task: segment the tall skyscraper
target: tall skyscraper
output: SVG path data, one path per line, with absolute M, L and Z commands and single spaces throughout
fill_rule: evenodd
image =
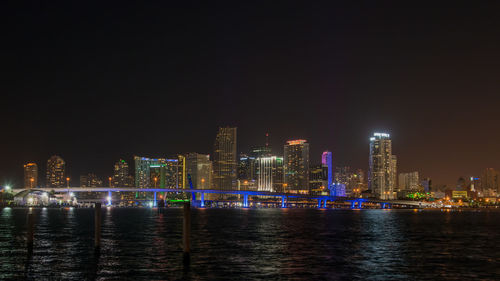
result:
M 210 189 L 211 185 L 212 177 L 212 163 L 208 154 L 188 153 L 186 156 L 186 174 L 190 175 L 193 186 L 196 189 Z
M 170 188 L 181 189 L 185 188 L 186 181 L 185 176 L 185 163 L 184 156 L 180 155 L 176 159 L 172 159 L 158 158 L 158 159 L 136 156 L 134 157 L 135 165 L 135 185 L 139 188 L 146 188 L 150 187 L 157 188 Z
M 245 155 L 247 154 L 240 154 L 239 160 L 238 163 L 238 179 L 241 181 L 252 181 L 256 180 L 257 170 L 257 161 L 256 157 Z
M 369 171 L 368 178 L 368 184 L 373 196 L 382 199 L 393 199 L 395 198 L 394 194 L 396 181 L 396 167 L 397 163 L 396 156 L 392 154 L 392 145 L 390 135 L 385 133 L 375 133 L 370 139 Z
M 273 156 L 268 156 L 264 157 L 260 157 L 256 159 L 257 165 L 257 189 L 260 191 L 277 192 L 281 191 L 282 187 L 283 171 L 283 157 Z
M 333 163 L 333 157 L 332 152 L 328 151 L 324 151 L 322 155 L 322 167 L 324 171 L 324 175 L 326 176 L 327 183 L 326 181 L 326 186 L 330 193 L 331 194 L 335 193 L 333 189 L 333 180 L 334 176 Z
M 129 177 L 129 168 L 128 164 L 125 160 L 121 159 L 120 160 L 116 162 L 114 166 L 114 170 L 112 180 L 112 185 L 115 187 L 128 187 L 130 186 Z
M 236 187 L 237 167 L 237 127 L 220 127 L 215 140 L 213 159 L 213 184 L 215 189 L 222 190 L 231 190 Z
M 64 187 L 66 179 L 65 178 L 65 162 L 61 157 L 54 155 L 47 162 L 47 184 L 46 182 L 47 187 Z
M 265 138 L 265 144 L 262 146 L 256 146 L 252 147 L 250 155 L 251 157 L 255 157 L 255 158 L 272 156 L 271 151 L 271 149 L 269 145 L 269 133 L 266 133 Z
M 415 172 L 404 173 L 400 173 L 399 175 L 398 182 L 398 186 L 400 191 L 417 191 L 420 187 L 419 174 L 416 170 Z
M 318 195 L 322 195 L 327 192 L 329 194 L 324 194 L 329 196 L 330 190 L 327 189 L 327 183 L 325 179 L 326 175 L 322 165 L 310 165 L 309 172 L 310 173 L 309 178 L 309 189 L 311 194 Z
M 488 168 L 483 171 L 481 178 L 481 181 L 480 196 L 494 196 L 498 193 L 500 193 L 500 177 L 499 172 L 492 168 Z
M 38 167 L 36 163 L 27 163 L 24 167 L 24 187 L 27 188 L 36 188 L 38 185 Z
M 309 194 L 309 143 L 305 140 L 289 140 L 284 147 L 284 185 L 285 190 L 294 193 Z

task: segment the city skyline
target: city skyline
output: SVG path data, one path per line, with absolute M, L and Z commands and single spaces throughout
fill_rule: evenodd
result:
M 112 168 L 111 170 L 107 164 L 105 170 L 99 170 L 93 167 L 83 167 L 83 170 L 70 169 L 72 165 L 69 166 L 69 173 L 68 171 L 68 167 L 65 162 L 63 178 L 69 177 L 71 182 L 77 182 L 79 177 L 88 174 L 94 174 L 105 183 L 108 177 L 114 177 Z M 251 145 L 249 147 L 246 151 L 242 151 L 239 147 L 239 143 L 237 143 L 236 153 L 238 159 L 242 155 L 259 153 L 259 150 L 269 147 L 269 151 L 278 151 L 280 152 L 275 154 L 282 157 L 284 154 L 284 150 L 273 148 L 269 143 L 269 132 L 266 132 L 262 137 L 262 143 Z M 479 177 L 483 174 L 485 169 L 500 169 L 496 167 L 481 167 L 479 172 L 466 174 L 456 175 L 456 178 L 446 183 L 440 182 L 433 179 L 434 186 L 446 186 L 452 189 L 460 178 Z M 343 167 L 344 166 L 369 171 L 369 165 L 359 167 L 355 166 L 350 163 L 341 161 L 334 157 L 335 162 L 339 161 L 341 163 L 335 163 L 334 168 Z M 0 185 L 19 185 L 23 179 L 17 178 L 12 175 L 9 179 L 2 179 Z M 36 164 L 39 171 L 43 173 L 47 167 L 45 163 L 46 159 L 39 162 L 30 160 L 23 163 L 23 166 L 30 164 Z M 321 164 L 323 155 L 310 155 L 311 161 L 310 165 Z M 134 154 L 129 156 L 121 156 L 117 159 L 123 161 L 122 158 L 127 159 L 126 163 L 133 163 L 138 155 Z M 170 153 L 166 156 L 188 155 L 190 153 L 198 153 L 200 152 L 189 152 Z M 412 170 L 399 170 L 399 160 L 398 158 L 396 177 L 402 173 L 408 173 Z M 49 158 L 55 156 L 61 157 L 65 161 L 66 158 L 58 154 L 51 154 Z M 158 157 L 159 153 L 152 153 L 147 157 Z M 43 178 L 38 178 L 38 181 L 46 184 L 46 180 Z M 22 176 L 22 171 L 20 172 L 18 168 L 13 174 L 18 174 Z M 418 166 L 415 170 L 422 174 L 421 170 Z M 213 148 L 209 153 L 205 155 L 213 155 Z M 289 141 L 284 141 L 281 145 L 281 147 L 288 142 Z M 26 175 L 24 175 L 24 181 L 26 185 Z M 235 178 L 238 178 L 239 168 Z M 115 166 L 119 164 L 115 159 Z M 102 162 L 98 166 L 104 166 Z M 385 133 L 373 133 L 376 134 L 387 134 Z M 317 150 L 312 145 L 312 149 Z M 426 176 L 427 179 L 432 177 Z M 369 137 L 370 141 L 373 137 Z M 166 157 L 164 154 L 162 157 Z M 399 184 L 394 185 L 398 186 Z
M 69 174 L 95 165 L 95 173 L 104 173 L 109 165 L 118 159 L 135 155 L 172 155 L 189 151 L 210 154 L 215 128 L 224 125 L 237 126 L 240 131 L 239 151 L 246 151 L 261 140 L 266 131 L 270 133 L 270 146 L 277 150 L 285 140 L 302 138 L 311 141 L 311 156 L 328 149 L 335 153 L 336 163 L 366 169 L 367 137 L 377 130 L 390 133 L 395 142 L 394 151 L 399 157 L 399 171 L 418 171 L 436 183 L 451 185 L 460 177 L 479 175 L 485 168 L 500 168 L 500 132 L 495 131 L 499 98 L 498 73 L 500 37 L 496 36 L 500 22 L 493 9 L 457 3 L 434 3 L 432 10 L 424 3 L 367 5 L 362 10 L 354 3 L 303 6 L 253 3 L 243 8 L 220 3 L 199 9 L 188 3 L 159 3 L 157 7 L 142 7 L 139 14 L 135 4 L 120 3 L 120 10 L 114 6 L 60 2 L 51 6 L 15 4 L 16 14 L 2 8 L 2 18 L 9 23 L 1 53 L 5 67 L 1 88 L 4 106 L 0 112 L 2 127 L 0 178 L 1 184 L 23 177 L 18 168 L 31 160 L 40 164 L 53 154 L 59 154 L 70 163 Z M 161 11 L 172 11 L 167 17 Z

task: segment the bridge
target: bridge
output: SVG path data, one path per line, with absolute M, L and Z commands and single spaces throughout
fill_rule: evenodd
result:
M 318 208 L 327 208 L 327 202 L 349 202 L 352 209 L 361 209 L 364 203 L 369 203 L 380 204 L 381 209 L 390 208 L 394 205 L 417 207 L 428 207 L 428 203 L 406 200 L 385 200 L 373 198 L 364 198 L 342 197 L 323 195 L 311 195 L 292 193 L 284 193 L 264 191 L 246 190 L 228 190 L 206 189 L 183 189 L 161 188 L 142 188 L 120 187 L 68 187 L 64 188 L 47 188 L 25 189 L 13 189 L 13 194 L 20 194 L 20 192 L 35 191 L 62 193 L 97 192 L 101 192 L 108 193 L 108 205 L 111 205 L 112 192 L 130 192 L 153 193 L 153 203 L 156 207 L 157 197 L 157 193 L 192 193 L 194 202 L 194 194 L 200 194 L 200 207 L 205 207 L 205 201 L 204 194 L 211 194 L 238 195 L 243 196 L 243 200 L 242 204 L 244 208 L 249 208 L 249 196 L 263 196 L 281 198 L 281 207 L 286 209 L 287 198 L 293 198 L 311 200 L 317 200 L 318 204 Z

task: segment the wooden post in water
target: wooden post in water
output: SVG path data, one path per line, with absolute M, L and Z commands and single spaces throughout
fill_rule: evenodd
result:
M 32 208 L 30 208 L 27 217 L 27 244 L 28 252 L 30 255 L 33 251 L 34 233 L 34 216 L 32 212 Z
M 190 202 L 185 202 L 183 208 L 183 259 L 184 265 L 189 265 L 190 261 L 190 234 L 191 230 L 190 209 Z
M 96 250 L 99 250 L 101 245 L 101 203 L 95 203 L 95 243 L 94 245 Z

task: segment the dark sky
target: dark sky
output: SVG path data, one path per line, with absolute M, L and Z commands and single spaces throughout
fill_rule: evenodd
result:
M 310 141 L 312 162 L 319 162 L 321 150 L 333 150 L 336 164 L 368 169 L 368 137 L 377 130 L 391 133 L 399 172 L 416 170 L 438 183 L 453 185 L 459 176 L 477 176 L 486 167 L 500 168 L 500 7 L 493 1 L 469 2 L 465 5 L 452 1 L 353 1 L 320 3 L 313 1 L 240 1 L 220 2 L 162 1 L 156 4 L 98 1 L 38 1 L 29 3 L 13 2 L 0 8 L 1 34 L 1 107 L 0 184 L 22 182 L 22 164 L 31 160 L 39 163 L 43 181 L 46 161 L 54 153 L 64 158 L 72 178 L 92 171 L 105 178 L 111 174 L 113 163 L 121 157 L 130 161 L 133 155 L 166 157 L 185 152 L 211 153 L 217 126 L 233 125 L 238 127 L 238 146 L 240 152 L 263 143 L 266 130 L 271 134 L 272 148 L 282 154 L 282 145 L 288 138 L 304 138 Z

